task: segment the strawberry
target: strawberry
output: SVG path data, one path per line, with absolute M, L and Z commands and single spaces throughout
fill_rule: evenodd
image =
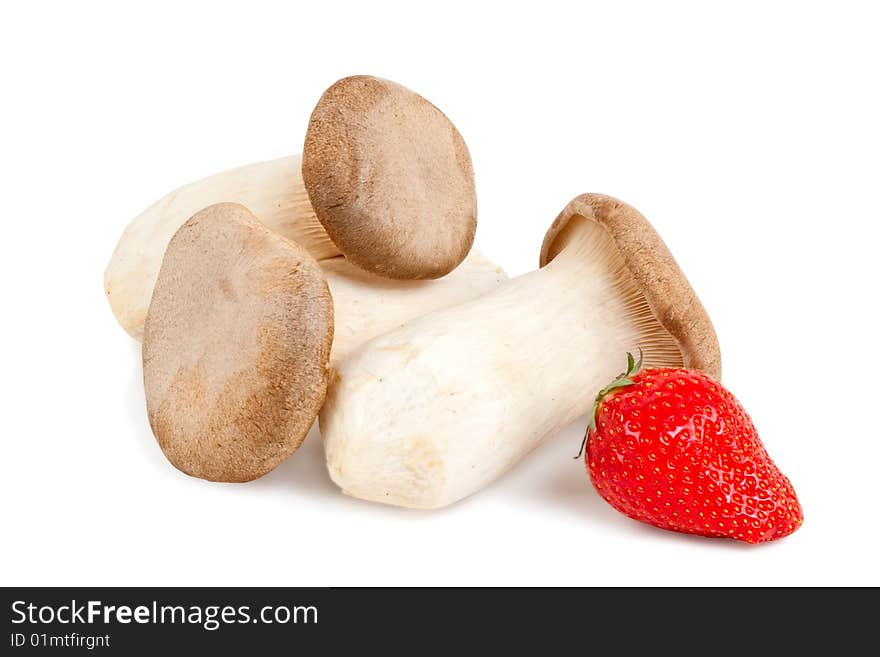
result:
M 701 371 L 678 368 L 648 368 L 641 371 L 642 357 L 637 364 L 629 353 L 627 370 L 599 393 L 594 404 L 593 417 L 585 437 L 587 469 L 599 494 L 621 513 L 664 529 L 713 537 L 729 537 L 752 544 L 781 538 L 795 531 L 803 522 L 802 510 L 791 484 L 769 457 L 746 411 L 726 388 Z

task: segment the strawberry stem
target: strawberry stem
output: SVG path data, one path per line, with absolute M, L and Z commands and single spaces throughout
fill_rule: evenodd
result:
M 615 389 L 634 384 L 630 377 L 636 374 L 642 369 L 643 361 L 643 353 L 641 347 L 638 347 L 639 353 L 638 361 L 636 361 L 631 353 L 627 351 L 627 367 L 626 371 L 620 374 L 610 383 L 599 391 L 594 401 L 589 425 L 581 444 L 579 452 L 574 458 L 576 460 L 580 458 L 584 450 L 590 431 L 596 430 L 596 419 L 601 403 L 608 393 Z

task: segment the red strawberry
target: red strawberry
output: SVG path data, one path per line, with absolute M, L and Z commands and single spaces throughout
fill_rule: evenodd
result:
M 586 463 L 592 482 L 602 497 L 619 511 L 635 519 L 669 530 L 715 537 L 728 537 L 752 543 L 779 539 L 795 531 L 803 522 L 802 510 L 792 486 L 769 457 L 747 413 L 731 393 L 702 371 L 672 368 L 649 368 L 641 371 L 641 357 L 637 364 L 629 353 L 627 371 L 597 395 L 593 417 L 585 439 L 587 443 Z

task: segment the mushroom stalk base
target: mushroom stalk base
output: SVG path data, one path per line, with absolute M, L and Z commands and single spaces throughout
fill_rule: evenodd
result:
M 550 436 L 590 410 L 596 392 L 625 367 L 625 353 L 641 347 L 650 365 L 681 365 L 681 354 L 672 337 L 657 323 L 606 230 L 591 220 L 577 219 L 586 222 L 556 258 L 544 268 L 512 280 L 477 300 L 424 316 L 367 343 L 338 365 L 320 419 L 330 477 L 347 493 L 355 497 L 412 508 L 435 508 L 450 504 L 483 488 Z

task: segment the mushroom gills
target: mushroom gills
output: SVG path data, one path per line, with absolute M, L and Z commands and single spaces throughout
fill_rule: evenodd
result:
M 348 495 L 413 508 L 435 508 L 454 502 L 486 486 L 543 441 L 589 410 L 597 391 L 620 372 L 626 352 L 641 348 L 648 366 L 681 366 L 684 359 L 676 341 L 654 316 L 607 228 L 592 219 L 577 215 L 569 221 L 580 224 L 559 237 L 569 243 L 546 267 L 506 282 L 495 291 L 470 302 L 426 315 L 367 343 L 337 366 L 320 418 L 330 476 Z

